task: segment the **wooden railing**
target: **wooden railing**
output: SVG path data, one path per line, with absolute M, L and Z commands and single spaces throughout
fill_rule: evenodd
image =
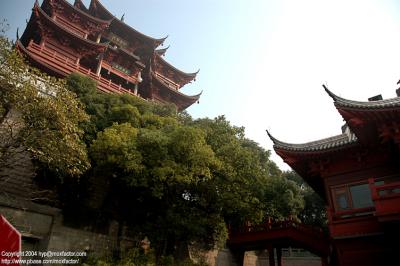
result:
M 178 90 L 179 90 L 179 85 L 174 82 L 171 80 L 160 74 L 156 72 L 155 73 L 157 78 L 161 80 L 164 84 L 173 89 Z
M 369 185 L 371 190 L 372 198 L 374 202 L 376 211 L 375 214 L 380 221 L 400 221 L 400 181 L 393 180 L 393 177 L 389 182 L 386 178 L 380 179 L 375 179 L 371 178 L 369 181 Z M 382 184 L 376 184 L 380 182 Z
M 54 68 L 64 76 L 66 76 L 74 72 L 77 72 L 92 78 L 97 81 L 97 85 L 100 90 L 105 92 L 122 93 L 126 93 L 136 95 L 135 93 L 129 90 L 124 88 L 120 85 L 115 84 L 111 80 L 101 77 L 101 75 L 98 75 L 89 69 L 82 66 L 78 63 L 73 61 L 69 58 L 62 55 L 57 52 L 41 46 L 31 41 L 28 46 L 27 49 L 30 53 L 38 59 L 44 62 L 50 66 Z
M 265 232 L 284 229 L 291 228 L 295 228 L 306 233 L 323 235 L 322 229 L 303 224 L 298 222 L 291 219 L 289 219 L 282 221 L 268 221 L 262 224 L 252 225 L 248 223 L 240 227 L 235 229 L 229 227 L 229 233 L 230 235 L 250 233 L 253 232 Z
M 253 250 L 259 248 L 261 249 L 268 245 L 289 246 L 293 246 L 304 248 L 312 252 L 321 256 L 326 256 L 329 252 L 329 241 L 327 236 L 321 229 L 302 224 L 291 219 L 275 222 L 269 220 L 262 224 L 252 225 L 248 223 L 247 224 L 237 228 L 229 228 L 229 235 L 227 245 L 233 248 L 238 248 L 244 250 Z
M 375 179 L 371 178 L 370 180 L 369 178 L 369 184 L 371 189 L 372 197 L 373 200 L 378 200 L 386 198 L 399 197 L 400 197 L 400 181 L 396 182 L 394 182 L 386 183 L 384 178 L 382 179 Z M 377 181 L 381 181 L 383 183 L 378 185 L 376 185 Z
M 103 67 L 108 70 L 112 72 L 118 76 L 119 76 L 131 82 L 132 83 L 138 83 L 138 79 L 136 77 L 132 76 L 129 75 L 123 72 L 116 68 L 115 68 L 107 62 L 103 61 L 102 62 L 102 67 Z

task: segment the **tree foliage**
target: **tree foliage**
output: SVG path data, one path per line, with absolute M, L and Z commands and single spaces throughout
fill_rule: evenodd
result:
M 81 140 L 83 131 L 77 124 L 87 120 L 87 116 L 82 108 L 82 104 L 77 100 L 75 94 L 70 92 L 66 87 L 64 82 L 48 76 L 37 70 L 25 64 L 23 60 L 7 39 L 0 37 L 0 137 L 1 141 L 0 148 L 0 169 L 12 166 L 17 153 L 28 151 L 34 159 L 60 175 L 68 175 L 77 176 L 82 174 L 89 166 L 85 144 Z
M 149 237 L 157 257 L 165 255 L 184 256 L 184 247 L 191 243 L 202 243 L 204 248 L 212 248 L 219 243 L 224 243 L 227 237 L 227 225 L 240 226 L 246 222 L 259 223 L 268 218 L 281 219 L 297 215 L 303 207 L 303 200 L 299 186 L 294 182 L 284 177 L 278 167 L 270 159 L 270 152 L 245 137 L 244 128 L 233 126 L 222 116 L 212 119 L 207 118 L 194 120 L 185 112 L 178 114 L 174 106 L 150 103 L 128 95 L 113 95 L 100 93 L 95 90 L 95 83 L 76 73 L 67 78 L 67 83 L 84 104 L 91 120 L 82 124 L 85 131 L 85 137 L 93 167 L 91 173 L 94 177 L 108 180 L 109 188 L 102 210 L 122 224 L 127 224 L 139 234 Z
M 300 189 L 304 202 L 304 208 L 302 208 L 298 214 L 299 219 L 305 224 L 311 225 L 322 229 L 326 231 L 327 229 L 327 221 L 326 204 L 322 198 L 294 171 L 287 171 L 283 173 L 284 177 L 289 180 L 296 183 Z

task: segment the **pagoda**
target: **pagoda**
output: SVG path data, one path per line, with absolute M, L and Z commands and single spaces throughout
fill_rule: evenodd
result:
M 26 29 L 16 44 L 18 50 L 25 55 L 31 64 L 49 74 L 58 77 L 64 77 L 75 72 L 85 75 L 95 80 L 100 91 L 111 93 L 126 93 L 138 96 L 144 99 L 158 102 L 175 104 L 180 112 L 199 100 L 200 94 L 192 96 L 185 95 L 179 91 L 183 86 L 195 80 L 198 72 L 186 73 L 169 64 L 163 57 L 168 49 L 157 49 L 161 46 L 167 37 L 158 39 L 144 35 L 125 23 L 124 18 L 118 19 L 113 15 L 97 0 L 92 0 L 88 9 L 80 0 L 76 0 L 73 5 L 65 0 L 44 0 L 41 6 L 36 0 Z
M 400 96 L 390 99 L 383 100 L 381 96 L 370 98 L 370 101 L 354 101 L 337 96 L 324 86 L 327 93 L 332 99 L 336 108 L 345 121 L 341 134 L 327 138 L 302 144 L 291 144 L 280 141 L 269 134 L 270 138 L 273 142 L 276 153 L 290 166 L 325 200 L 327 208 L 329 230 L 332 253 L 329 265 L 398 265 L 392 263 L 398 256 L 399 247 L 398 242 L 400 235 L 400 108 Z

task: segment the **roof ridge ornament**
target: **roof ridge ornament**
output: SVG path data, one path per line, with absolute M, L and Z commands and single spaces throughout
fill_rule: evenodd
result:
M 161 42 L 160 43 L 159 45 L 163 46 L 164 42 L 169 36 L 169 34 L 168 34 L 164 37 L 157 40 Z
M 170 45 L 166 46 L 168 47 L 157 49 L 155 51 L 156 53 L 161 56 L 165 56 L 167 50 L 169 49 Z
M 268 136 L 273 143 L 276 144 L 278 142 L 279 142 L 275 137 L 274 138 L 268 129 L 266 131 Z
M 329 90 L 325 84 L 322 85 L 326 93 L 335 101 L 337 101 L 340 97 L 335 94 L 331 91 Z

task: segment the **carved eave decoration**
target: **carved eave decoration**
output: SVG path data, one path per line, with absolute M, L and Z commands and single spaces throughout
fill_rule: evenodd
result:
M 165 56 L 166 53 L 170 46 L 167 46 L 167 47 L 160 49 L 155 50 L 155 54 L 156 53 L 160 56 Z
M 111 24 L 109 28 L 110 31 L 116 30 L 119 36 L 124 36 L 126 40 L 133 41 L 136 39 L 140 40 L 146 46 L 152 50 L 163 44 L 165 40 L 168 36 L 163 38 L 153 38 L 142 33 L 131 27 L 127 24 L 122 21 L 109 12 L 98 0 L 91 0 L 89 8 L 89 11 L 91 15 L 101 19 L 108 20 L 112 20 Z M 143 46 L 132 43 L 131 44 L 136 50 Z
M 155 52 L 154 55 L 154 68 L 156 72 L 178 84 L 180 88 L 189 83 L 196 80 L 196 77 L 199 71 L 192 73 L 186 73 L 176 68 L 169 63 L 164 59 L 163 59 L 159 53 Z
M 66 18 L 73 23 L 81 27 L 89 34 L 95 35 L 103 31 L 109 27 L 111 20 L 104 20 L 94 17 L 78 8 L 72 5 L 65 0 L 45 0 L 42 5 L 42 9 L 46 11 L 49 15 L 53 16 L 55 14 L 58 16 L 62 16 Z
M 182 111 L 192 105 L 193 103 L 198 102 L 200 97 L 202 93 L 193 96 L 189 96 L 182 93 L 176 90 L 169 88 L 168 85 L 158 78 L 153 74 L 150 75 L 152 76 L 151 83 L 151 89 L 152 97 L 160 101 L 165 102 L 170 102 L 174 103 L 177 107 L 178 111 Z
M 62 25 L 60 25 L 55 21 L 50 18 L 38 5 L 35 5 L 33 11 L 36 17 L 36 21 L 40 30 L 41 34 L 46 38 L 55 38 L 62 44 L 69 45 L 67 46 L 72 47 L 82 56 L 84 56 L 101 53 L 107 48 L 107 44 L 100 44 L 83 38 L 75 33 L 70 31 Z
M 75 7 L 89 15 L 90 15 L 89 11 L 81 0 L 75 0 L 74 5 Z

